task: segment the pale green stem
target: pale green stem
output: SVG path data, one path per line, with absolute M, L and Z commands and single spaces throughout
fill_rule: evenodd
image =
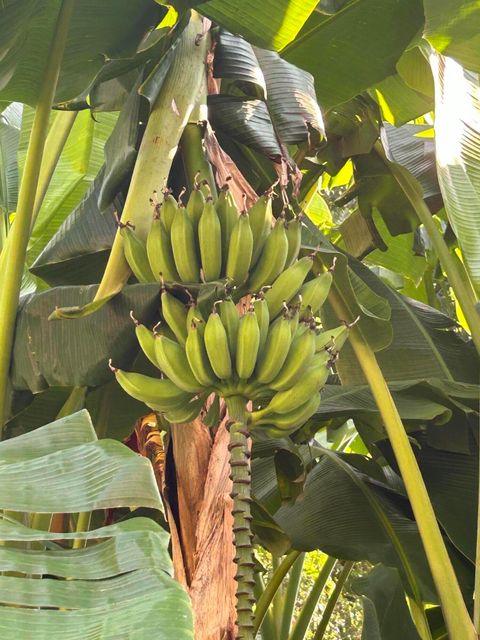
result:
M 80 512 L 78 516 L 76 527 L 76 532 L 83 532 L 87 531 L 90 525 L 91 512 Z M 76 538 L 73 540 L 72 549 L 78 549 L 86 546 L 87 542 L 86 540 Z
M 57 415 L 57 419 L 70 415 L 84 408 L 85 404 L 86 395 L 88 388 L 86 387 L 74 387 L 71 392 L 64 404 Z
M 300 551 L 292 550 L 285 557 L 277 569 L 273 574 L 271 579 L 267 585 L 264 592 L 257 603 L 255 611 L 255 625 L 254 632 L 257 633 L 262 623 L 263 619 L 271 604 L 275 595 L 279 589 L 283 580 L 293 564 L 300 554 Z
M 388 163 L 381 143 L 377 142 L 375 148 L 378 154 L 389 167 L 398 184 L 415 210 L 420 221 L 425 228 L 436 252 L 442 268 L 446 275 L 465 317 L 475 346 L 480 356 L 480 317 L 475 306 L 475 293 L 468 281 L 464 280 L 455 259 L 452 255 L 430 212 L 423 198 L 411 183 L 394 163 Z
M 462 596 L 429 496 L 409 440 L 397 409 L 374 353 L 356 324 L 351 328 L 350 342 L 376 403 L 393 450 L 410 501 L 432 574 L 440 599 L 443 612 L 450 634 L 451 640 L 473 640 L 476 635 Z M 353 321 L 346 305 L 333 286 L 328 298 L 338 318 L 342 320 Z
M 333 612 L 348 577 L 353 567 L 354 562 L 348 560 L 344 565 L 338 578 L 334 589 L 328 600 L 327 604 L 323 613 L 322 619 L 314 635 L 313 640 L 322 640 L 329 624 Z
M 11 353 L 16 315 L 26 254 L 32 221 L 32 217 L 48 126 L 50 113 L 53 102 L 75 0 L 65 0 L 61 5 L 48 56 L 47 66 L 41 87 L 32 128 L 20 189 L 16 214 L 10 233 L 11 238 L 9 254 L 2 276 L 2 285 L 0 289 L 0 434 L 3 429 L 6 413 L 7 387 Z
M 298 592 L 298 590 L 302 575 L 303 567 L 305 559 L 305 553 L 301 553 L 291 568 L 288 578 L 287 587 L 285 592 L 279 640 L 288 640 Z
M 310 592 L 302 607 L 301 611 L 291 634 L 288 640 L 304 640 L 319 600 L 322 594 L 326 584 L 334 568 L 337 561 L 334 557 L 327 556 Z
M 260 633 L 263 640 L 276 640 L 276 633 L 271 612 L 270 610 L 267 610 L 260 628 Z M 260 572 L 256 572 L 254 575 L 255 583 L 254 591 L 257 602 L 262 595 L 265 589 L 265 585 L 262 576 Z

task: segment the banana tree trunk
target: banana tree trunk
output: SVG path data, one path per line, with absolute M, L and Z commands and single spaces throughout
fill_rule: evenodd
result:
M 198 419 L 188 425 L 173 425 L 167 453 L 163 493 L 167 508 L 168 520 L 172 535 L 172 547 L 175 576 L 185 587 L 191 598 L 194 615 L 195 640 L 233 640 L 235 636 L 235 579 L 236 567 L 233 561 L 233 525 L 229 455 L 229 434 L 223 420 L 214 434 Z

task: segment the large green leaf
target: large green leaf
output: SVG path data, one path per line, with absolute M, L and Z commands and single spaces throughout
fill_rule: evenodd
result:
M 90 0 L 75 4 L 56 94 L 56 102 L 62 102 L 74 98 L 85 91 L 107 60 L 132 56 L 149 28 L 156 25 L 165 12 L 165 8 L 161 7 L 152 0 L 132 0 L 126 3 L 115 0 L 104 0 L 101 4 Z M 10 0 L 0 5 L 0 100 L 20 101 L 32 105 L 36 103 L 40 88 L 59 9 L 59 2 L 55 0 Z
M 108 640 L 124 637 L 147 639 L 154 633 L 160 639 L 193 640 L 192 621 L 188 597 L 180 585 L 171 578 L 172 566 L 168 551 L 168 534 L 153 521 L 134 517 L 127 521 L 86 532 L 53 533 L 32 528 L 2 514 L 0 518 L 0 571 L 15 573 L 0 577 L 0 601 L 2 605 L 0 628 L 3 638 L 34 637 L 39 640 L 83 639 Z M 0 471 L 4 484 L 0 505 L 1 509 L 71 513 L 81 508 L 87 511 L 100 508 L 143 506 L 161 509 L 161 502 L 150 463 L 117 442 L 97 441 L 87 411 L 81 411 L 27 434 L 0 444 Z M 65 548 L 57 543 L 60 536 L 64 545 L 74 539 L 83 541 L 79 548 Z
M 476 551 L 476 527 L 478 496 L 478 447 L 475 439 L 479 431 L 475 430 L 475 437 L 469 429 L 466 434 L 467 440 L 461 450 L 454 451 L 446 449 L 457 446 L 461 435 L 462 424 L 459 418 L 453 420 L 447 425 L 440 427 L 442 440 L 438 439 L 435 427 L 429 426 L 426 431 L 412 434 L 419 444 L 414 450 L 433 505 L 439 521 L 453 544 L 468 558 L 474 563 Z M 385 442 L 378 444 L 394 466 L 395 464 L 389 443 Z
M 27 260 L 28 264 L 32 264 L 70 213 L 79 203 L 104 163 L 104 146 L 111 133 L 116 121 L 116 114 L 102 113 L 93 118 L 87 110 L 78 114 L 65 146 L 56 167 L 33 229 L 30 239 Z M 26 108 L 24 112 L 22 127 L 22 136 L 19 154 L 21 166 L 28 146 L 28 140 L 34 113 L 32 109 Z
M 182 7 L 196 5 L 198 11 L 232 32 L 240 34 L 255 45 L 272 49 L 281 50 L 293 40 L 317 5 L 317 0 L 266 0 L 260 3 L 255 0 L 243 0 L 240 6 L 236 0 L 212 0 L 208 2 L 198 2 L 198 0 L 176 0 L 173 4 Z
M 49 316 L 55 308 L 87 303 L 94 297 L 97 286 L 55 288 L 26 298 L 22 303 L 19 310 L 13 354 L 12 377 L 13 386 L 17 389 L 28 389 L 35 393 L 49 386 L 97 386 L 110 381 L 112 376 L 108 368 L 108 359 L 113 358 L 116 365 L 125 367 L 129 365 L 138 350 L 133 324 L 128 314 L 133 309 L 137 317 L 147 324 L 152 322 L 156 316 L 159 303 L 159 287 L 154 285 L 132 285 L 125 288 L 122 293 L 104 305 L 95 315 L 80 319 L 74 323 L 62 321 L 48 321 Z
M 480 222 L 478 214 L 480 207 L 480 164 L 478 153 L 480 142 L 480 83 L 478 74 L 465 70 L 454 60 L 432 53 L 431 60 L 435 81 L 435 128 L 437 167 L 439 181 L 449 221 L 456 235 L 475 288 L 480 292 Z
M 313 75 L 320 104 L 323 109 L 327 109 L 353 97 L 394 73 L 396 64 L 408 44 L 423 25 L 423 7 L 419 0 L 358 0 L 349 4 L 330 17 L 314 12 L 297 38 L 282 51 L 282 57 Z
M 480 72 L 480 4 L 475 0 L 423 0 L 425 15 L 425 27 L 424 36 L 438 51 L 455 59 L 462 65 L 470 70 Z
M 0 212 L 8 213 L 14 211 L 16 207 L 18 188 L 18 176 L 17 153 L 19 143 L 22 114 L 22 105 L 17 103 L 13 103 L 0 113 Z
M 369 268 L 349 257 L 349 264 L 355 275 L 378 296 L 391 306 L 391 328 L 393 332 L 393 340 L 388 347 L 378 352 L 377 358 L 387 381 L 405 381 L 414 378 L 435 378 L 475 384 L 478 382 L 478 359 L 470 340 L 466 341 L 458 334 L 458 326 L 455 321 L 435 309 L 397 293 L 380 280 Z M 342 350 L 340 358 L 337 364 L 343 384 L 365 384 L 365 380 L 351 348 L 347 343 Z M 338 320 L 328 315 L 329 327 L 338 324 Z
M 336 557 L 354 560 L 367 560 L 373 563 L 379 562 L 398 569 L 406 589 L 411 590 L 412 582 L 425 600 L 431 602 L 436 602 L 435 591 L 417 527 L 405 498 L 388 487 L 380 467 L 374 461 L 352 454 L 340 456 L 328 451 L 307 477 L 302 497 L 295 504 L 282 506 L 275 514 L 275 519 L 291 539 L 293 547 L 302 550 L 311 550 L 317 548 Z M 472 588 L 472 567 L 450 545 L 449 549 L 461 585 L 466 595 Z M 405 569 L 410 575 L 410 581 L 406 579 Z
M 396 569 L 377 564 L 366 576 L 358 577 L 352 581 L 352 588 L 357 594 L 362 596 L 364 617 L 362 632 L 362 640 L 418 640 L 419 636 L 414 625 L 407 605 L 404 591 Z
M 52 286 L 75 284 L 92 284 L 100 281 L 117 229 L 113 205 L 108 207 L 102 212 L 98 207 L 98 200 L 103 181 L 104 169 L 97 176 L 82 200 L 73 210 L 53 236 L 30 268 L 31 273 L 43 279 Z

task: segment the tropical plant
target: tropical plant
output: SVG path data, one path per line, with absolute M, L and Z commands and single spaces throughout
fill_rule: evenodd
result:
M 93 638 L 193 637 L 189 595 L 197 640 L 233 637 L 292 640 L 329 638 L 329 622 L 345 587 L 363 599 L 363 638 L 474 638 L 480 631 L 477 564 L 478 452 L 478 222 L 478 8 L 465 1 L 330 0 L 245 2 L 176 0 L 174 7 L 150 0 L 92 2 L 13 0 L 0 6 L 0 410 L 4 440 L 0 443 L 2 604 L 5 636 Z M 297 596 L 306 552 L 319 549 L 325 554 L 308 594 Z M 172 579 L 165 529 L 169 530 L 175 583 Z M 317 613 L 319 598 L 326 603 L 320 620 Z M 271 557 L 271 573 L 261 563 Z

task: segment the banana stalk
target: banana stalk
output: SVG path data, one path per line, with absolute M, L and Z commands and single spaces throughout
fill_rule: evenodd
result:
M 231 496 L 233 501 L 235 560 L 237 567 L 236 576 L 237 588 L 236 592 L 237 600 L 237 632 L 236 639 L 241 640 L 255 640 L 253 605 L 255 601 L 254 590 L 254 560 L 251 525 L 252 516 L 250 508 L 251 498 L 251 473 L 250 466 L 249 435 L 245 423 L 246 408 L 244 399 L 240 397 L 231 397 L 226 399 L 227 407 L 230 416 L 234 421 L 230 423 L 230 441 L 229 448 L 230 452 L 231 478 L 233 483 Z

